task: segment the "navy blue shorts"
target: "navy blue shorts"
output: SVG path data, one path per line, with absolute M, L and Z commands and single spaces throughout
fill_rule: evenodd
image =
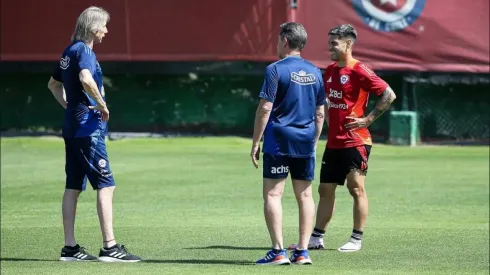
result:
M 115 183 L 109 162 L 105 143 L 104 136 L 64 138 L 65 143 L 66 161 L 65 167 L 66 177 L 66 189 L 85 190 L 87 178 L 89 180 L 94 190 L 97 190 L 106 187 L 115 186 Z
M 288 174 L 291 173 L 291 178 L 297 180 L 305 180 L 310 181 L 314 180 L 315 164 L 315 157 L 303 158 L 296 158 L 285 156 L 272 155 L 265 153 L 263 155 L 263 177 L 265 178 L 278 179 L 287 178 Z

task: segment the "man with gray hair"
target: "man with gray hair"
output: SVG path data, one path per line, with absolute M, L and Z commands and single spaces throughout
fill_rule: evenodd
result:
M 89 7 L 80 14 L 72 37 L 72 43 L 66 47 L 57 66 L 49 82 L 48 87 L 58 102 L 65 110 L 62 132 L 65 144 L 66 160 L 65 168 L 66 182 L 62 205 L 62 210 L 65 244 L 61 251 L 60 261 L 89 261 L 97 259 L 77 244 L 74 234 L 74 227 L 77 203 L 81 191 L 85 190 L 87 178 L 95 191 L 97 189 L 97 211 L 102 232 L 103 242 L 98 259 L 103 262 L 137 262 L 142 259 L 128 252 L 124 246 L 116 243 L 112 226 L 113 219 L 112 202 L 115 183 L 110 166 L 104 138 L 106 125 L 109 118 L 109 111 L 101 93 L 103 85 L 102 72 L 93 49 L 94 44 L 101 43 L 108 30 L 106 25 L 110 18 L 109 14 L 103 9 L 98 7 Z
M 321 133 L 324 121 L 324 106 L 326 98 L 321 72 L 316 66 L 301 57 L 301 52 L 307 41 L 307 32 L 301 24 L 294 22 L 290 22 L 281 25 L 278 39 L 277 52 L 280 60 L 269 65 L 266 70 L 265 79 L 259 97 L 261 98 L 256 113 L 251 156 L 254 166 L 258 168 L 260 139 L 264 136 L 263 149 L 263 187 L 264 213 L 272 244 L 272 249 L 261 259 L 255 263 L 264 265 L 307 264 L 312 264 L 307 248 L 309 237 L 312 231 L 315 210 L 313 200 L 311 183 L 314 179 L 316 146 Z M 283 245 L 282 224 L 282 197 L 287 177 L 291 174 L 294 192 L 299 208 L 299 243 L 289 259 Z

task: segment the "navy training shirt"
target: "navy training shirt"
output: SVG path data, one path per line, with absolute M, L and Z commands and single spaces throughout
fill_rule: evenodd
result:
M 314 149 L 316 126 L 316 107 L 326 104 L 326 98 L 321 71 L 313 64 L 298 56 L 290 56 L 271 64 L 267 67 L 265 77 L 259 97 L 273 103 L 271 114 L 264 132 L 263 152 L 272 155 L 281 155 L 300 158 L 312 157 L 315 154 Z
M 59 64 L 56 68 L 52 76 L 56 80 L 62 82 L 66 93 L 67 106 L 63 123 L 62 133 L 63 137 L 76 137 L 97 136 L 105 133 L 106 122 L 102 121 L 100 111 L 90 110 L 87 106 L 95 106 L 96 102 L 85 91 L 79 78 L 80 71 L 88 68 L 97 85 L 100 93 L 103 85 L 102 71 L 95 54 L 91 48 L 81 41 L 75 41 L 66 48 L 63 53 Z

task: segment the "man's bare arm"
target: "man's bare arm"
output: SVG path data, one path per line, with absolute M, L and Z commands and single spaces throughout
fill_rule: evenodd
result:
M 265 99 L 261 99 L 256 111 L 254 126 L 253 142 L 253 146 L 258 146 L 262 137 L 264 131 L 266 126 L 269 119 L 273 104 L 273 103 L 266 100 Z
M 48 88 L 52 93 L 55 98 L 61 106 L 65 109 L 67 108 L 66 96 L 65 91 L 63 85 L 63 83 L 56 80 L 51 77 L 48 83 Z
M 324 122 L 325 118 L 325 110 L 324 105 L 320 105 L 322 106 L 317 106 L 316 111 L 316 122 L 315 120 L 316 125 L 315 142 L 315 149 L 316 147 L 319 139 L 322 132 Z
M 393 90 L 388 86 L 387 88 L 382 94 L 377 101 L 375 107 L 375 109 L 370 112 L 367 117 L 366 117 L 370 124 L 380 117 L 391 105 L 391 104 L 396 98 L 396 96 Z
M 98 106 L 105 107 L 106 107 L 106 105 L 100 93 L 96 83 L 92 76 L 92 75 L 89 70 L 85 69 L 83 69 L 79 74 L 79 78 L 81 83 L 82 83 L 84 89 L 88 94 L 91 98 L 95 100 Z

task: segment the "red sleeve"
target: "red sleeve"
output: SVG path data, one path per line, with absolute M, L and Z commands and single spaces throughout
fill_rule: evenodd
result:
M 361 87 L 364 91 L 373 93 L 379 96 L 387 89 L 388 85 L 386 82 L 379 77 L 369 68 L 363 63 L 360 62 L 355 65 L 355 71 L 359 74 Z

